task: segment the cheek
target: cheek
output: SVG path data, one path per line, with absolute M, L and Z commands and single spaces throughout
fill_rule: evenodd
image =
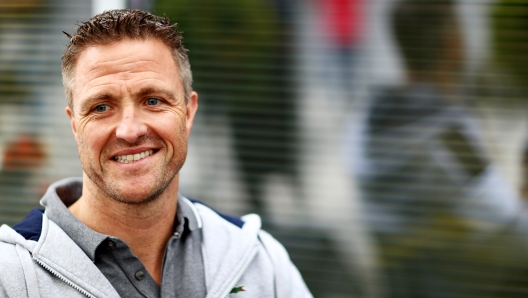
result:
M 178 125 L 174 122 L 159 122 L 157 127 L 158 128 L 152 131 L 159 136 L 163 141 L 167 147 L 169 151 L 170 156 L 180 155 L 183 147 L 186 147 L 187 141 L 187 137 L 186 132 L 185 125 Z
M 104 147 L 108 138 L 108 133 L 103 127 L 87 125 L 82 130 L 77 132 L 77 141 L 84 151 L 83 153 L 92 155 L 100 153 Z
M 173 145 L 177 146 L 180 141 L 181 135 L 180 137 L 181 132 L 187 133 L 187 126 L 185 114 L 181 115 L 182 113 L 169 112 L 163 115 L 156 115 L 148 119 L 148 124 L 149 128 L 161 138 L 175 144 Z

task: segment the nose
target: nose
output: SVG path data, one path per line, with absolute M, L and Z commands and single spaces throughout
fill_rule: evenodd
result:
M 124 111 L 121 119 L 118 125 L 116 130 L 116 134 L 117 138 L 123 139 L 129 143 L 135 143 L 139 138 L 147 133 L 147 127 L 141 119 L 139 114 L 134 107 L 127 107 Z

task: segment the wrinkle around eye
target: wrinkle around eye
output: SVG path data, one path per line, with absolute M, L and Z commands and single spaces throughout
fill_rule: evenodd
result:
M 96 118 L 108 116 L 111 113 L 113 108 L 108 104 L 98 104 L 91 107 L 88 107 L 84 109 L 79 111 L 79 115 L 82 117 Z M 105 107 L 104 110 L 98 110 L 99 107 Z

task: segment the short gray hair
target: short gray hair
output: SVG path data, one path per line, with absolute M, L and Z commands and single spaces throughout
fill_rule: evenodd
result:
M 135 10 L 123 9 L 106 11 L 93 17 L 89 21 L 80 23 L 76 32 L 72 35 L 64 32 L 69 38 L 69 42 L 62 57 L 62 74 L 66 97 L 68 102 L 68 106 L 73 110 L 73 95 L 75 66 L 81 52 L 88 47 L 92 46 L 109 44 L 127 39 L 141 40 L 156 39 L 164 43 L 170 48 L 178 68 L 180 79 L 184 89 L 185 100 L 187 101 L 192 91 L 192 74 L 186 48 L 182 45 L 182 37 L 181 33 L 177 28 L 177 24 L 173 23 L 166 17 L 161 17 L 139 10 Z

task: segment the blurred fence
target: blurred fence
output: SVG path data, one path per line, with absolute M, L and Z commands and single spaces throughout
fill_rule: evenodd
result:
M 181 193 L 204 201 L 220 210 L 238 215 L 253 211 L 262 215 L 265 227 L 285 245 L 315 297 L 525 297 L 528 293 L 528 226 L 526 204 L 527 101 L 526 74 L 528 23 L 528 1 L 518 0 L 175 0 L 128 1 L 129 7 L 147 9 L 158 15 L 165 14 L 179 24 L 190 58 L 200 106 L 190 141 L 189 155 L 181 176 Z M 89 1 L 44 0 L 4 1 L 0 1 L 0 221 L 13 225 L 35 206 L 49 183 L 64 177 L 81 175 L 75 144 L 64 109 L 65 104 L 60 75 L 60 58 L 67 38 L 60 31 L 73 32 L 75 22 L 89 19 L 92 9 Z

